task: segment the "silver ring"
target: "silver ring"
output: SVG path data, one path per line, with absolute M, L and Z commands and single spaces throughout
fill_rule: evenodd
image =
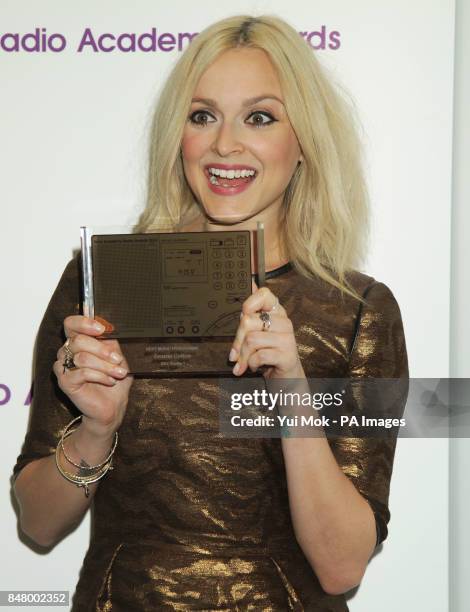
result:
M 76 366 L 73 360 L 74 355 L 69 346 L 70 340 L 68 337 L 63 347 L 65 354 L 64 360 L 62 366 L 63 364 L 63 374 L 64 372 L 65 374 L 66 370 L 71 370 L 76 368 Z
M 262 311 L 258 314 L 260 318 L 263 323 L 262 331 L 268 331 L 271 325 L 271 317 L 268 311 Z

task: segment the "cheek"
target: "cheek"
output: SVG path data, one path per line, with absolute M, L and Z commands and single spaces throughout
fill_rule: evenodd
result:
M 289 132 L 278 144 L 276 153 L 278 157 L 291 166 L 292 163 L 296 164 L 300 156 L 300 148 L 296 137 L 294 133 Z
M 206 148 L 205 138 L 200 135 L 196 134 L 184 134 L 181 143 L 181 148 L 183 159 L 187 162 L 197 162 L 203 155 Z
M 263 160 L 265 165 L 278 166 L 288 171 L 291 165 L 295 165 L 300 157 L 300 149 L 295 135 L 284 134 L 258 144 L 256 147 L 258 159 Z

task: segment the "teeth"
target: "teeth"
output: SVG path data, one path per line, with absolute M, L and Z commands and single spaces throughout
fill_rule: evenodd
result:
M 211 184 L 217 185 L 218 184 L 219 184 L 217 179 L 216 176 L 211 176 L 209 180 L 210 180 Z
M 218 176 L 222 178 L 226 178 L 230 179 L 243 177 L 244 178 L 254 176 L 255 172 L 254 170 L 242 169 L 244 170 L 225 170 L 217 168 L 208 168 L 209 173 L 213 176 Z

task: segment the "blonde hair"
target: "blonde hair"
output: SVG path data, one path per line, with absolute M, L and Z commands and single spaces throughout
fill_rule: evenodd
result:
M 352 108 L 334 87 L 309 46 L 289 24 L 274 16 L 234 16 L 213 24 L 195 38 L 176 64 L 162 90 L 153 120 L 151 132 L 147 204 L 135 229 L 146 232 L 178 226 L 184 217 L 194 211 L 197 205 L 184 175 L 180 151 L 180 145 L 193 93 L 202 74 L 222 53 L 233 48 L 244 47 L 265 50 L 275 68 L 283 91 L 285 107 L 302 152 L 303 160 L 294 173 L 284 196 L 282 242 L 285 246 L 286 254 L 298 272 L 310 278 L 317 276 L 355 298 L 360 298 L 348 280 L 347 273 L 357 268 L 364 256 L 368 229 L 368 196 L 362 169 L 361 150 Z

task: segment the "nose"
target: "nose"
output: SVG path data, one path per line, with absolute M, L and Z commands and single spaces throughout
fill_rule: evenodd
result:
M 240 139 L 236 126 L 228 122 L 222 122 L 216 134 L 212 147 L 213 152 L 214 152 L 222 157 L 226 157 L 234 153 L 240 153 L 244 150 L 244 146 Z

